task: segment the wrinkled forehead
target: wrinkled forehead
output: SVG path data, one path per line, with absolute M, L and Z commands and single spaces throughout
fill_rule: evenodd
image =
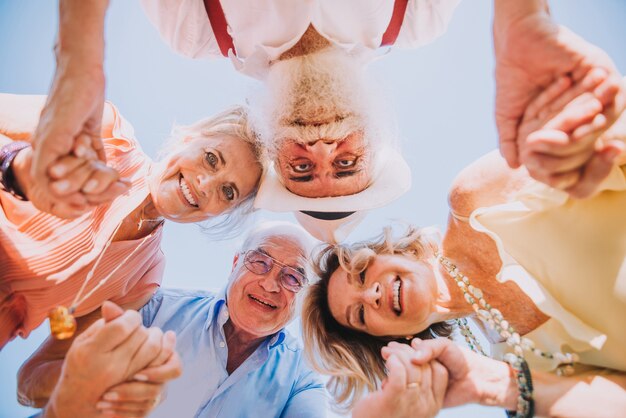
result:
M 264 234 L 260 234 L 253 239 L 249 241 L 243 250 L 245 252 L 252 250 L 260 250 L 283 263 L 292 266 L 305 268 L 309 261 L 307 247 L 299 238 L 290 235 Z

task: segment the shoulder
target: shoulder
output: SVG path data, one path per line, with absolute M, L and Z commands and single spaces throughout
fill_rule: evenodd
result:
M 454 179 L 448 196 L 450 210 L 456 215 L 467 218 L 476 208 L 490 206 L 506 202 L 509 196 L 519 190 L 530 180 L 524 169 L 511 170 L 497 151 L 492 151 L 465 167 Z
M 192 316 L 203 311 L 208 311 L 216 299 L 216 293 L 202 290 L 174 289 L 163 289 L 161 287 L 143 307 L 140 312 L 142 314 L 144 325 L 148 326 L 152 325 L 158 315 L 160 322 L 165 321 L 171 317 L 178 316 L 180 317 L 189 315 Z

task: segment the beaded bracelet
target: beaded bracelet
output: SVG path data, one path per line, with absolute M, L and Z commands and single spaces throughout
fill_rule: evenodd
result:
M 18 152 L 30 146 L 29 142 L 19 141 L 14 141 L 1 147 L 0 148 L 0 185 L 5 190 L 20 200 L 28 200 L 25 194 L 20 187 L 14 174 L 12 167 L 12 163 Z
M 504 361 L 508 363 L 515 371 L 519 394 L 516 411 L 506 411 L 507 417 L 510 418 L 530 418 L 534 417 L 534 405 L 532 380 L 529 367 L 523 357 L 508 352 L 504 357 Z

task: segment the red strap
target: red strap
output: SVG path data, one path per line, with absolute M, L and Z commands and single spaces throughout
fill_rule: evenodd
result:
M 219 0 L 204 0 L 205 8 L 218 45 L 223 56 L 227 57 L 229 49 L 231 49 L 236 53 L 232 37 L 229 35 L 227 28 L 227 22 L 221 5 Z
M 392 16 L 387 29 L 383 35 L 381 43 L 381 46 L 386 46 L 393 45 L 397 39 L 404 19 L 406 9 L 408 4 L 408 0 L 395 0 L 394 5 Z

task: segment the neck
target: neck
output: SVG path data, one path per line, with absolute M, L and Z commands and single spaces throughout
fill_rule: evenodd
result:
M 226 343 L 228 348 L 227 371 L 230 374 L 240 366 L 259 346 L 266 338 L 251 334 L 236 327 L 230 319 L 224 324 L 224 331 L 226 339 Z
M 278 60 L 286 60 L 292 58 L 311 54 L 331 46 L 331 43 L 317 32 L 311 24 L 309 26 L 298 42 L 291 48 L 279 56 Z
M 463 293 L 459 288 L 455 280 L 444 266 L 437 260 L 433 258 L 433 268 L 438 286 L 438 296 L 435 314 L 437 321 L 450 320 L 468 316 L 474 314 L 472 307 L 465 299 Z M 444 240 L 439 252 L 447 258 L 457 266 L 463 272 L 463 263 L 457 263 L 457 260 L 451 258 L 450 253 L 446 248 Z

